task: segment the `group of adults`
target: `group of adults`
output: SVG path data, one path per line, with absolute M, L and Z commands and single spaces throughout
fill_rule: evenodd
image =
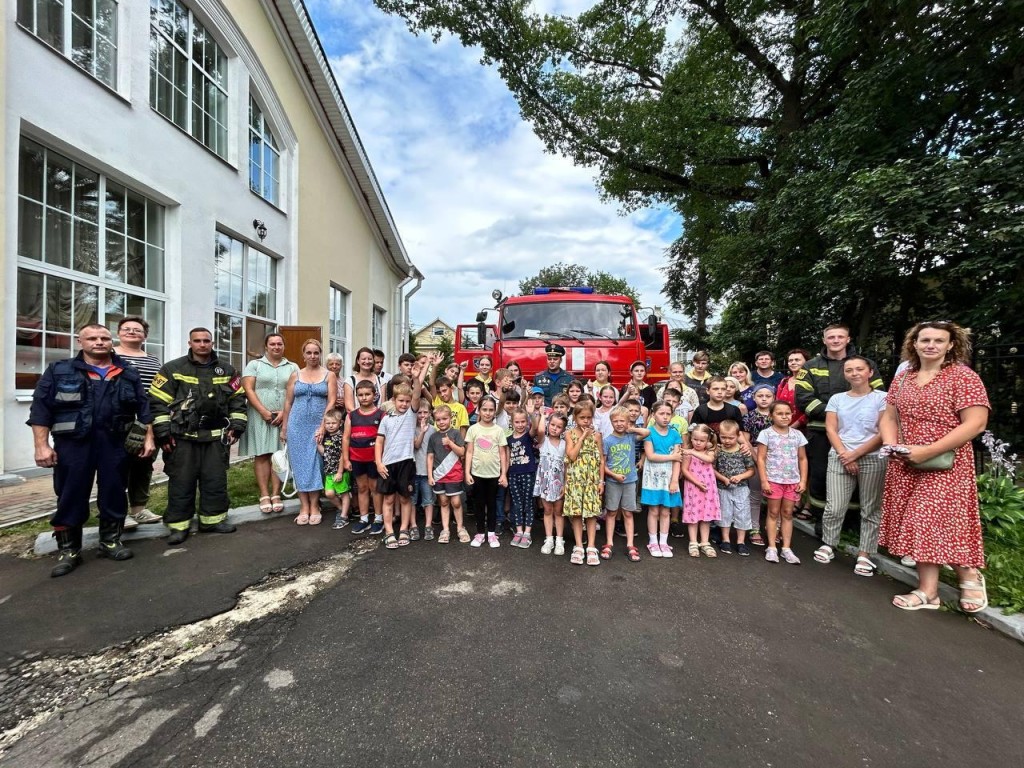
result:
M 287 359 L 282 335 L 267 335 L 262 356 L 250 362 L 241 375 L 214 354 L 212 333 L 203 327 L 190 330 L 187 355 L 162 365 L 143 348 L 149 329 L 145 319 L 133 316 L 119 321 L 117 348 L 106 326 L 91 324 L 80 329 L 76 357 L 49 364 L 36 387 L 28 421 L 33 430 L 36 465 L 53 468 L 57 510 L 51 520 L 59 550 L 52 576 L 69 574 L 81 561 L 82 534 L 94 482 L 98 485 L 100 555 L 119 561 L 133 556 L 120 539 L 127 524 L 163 523 L 171 529 L 168 544 L 180 544 L 188 538 L 199 490 L 199 531 L 230 534 L 226 477 L 229 447 L 244 435 L 243 452 L 253 456 L 261 511 L 282 511 L 281 483 L 271 466 L 271 455 L 286 443 L 302 511 L 317 512 L 324 479 L 317 453 L 325 413 L 332 408 L 355 410 L 354 390 L 359 381 L 371 382 L 379 405 L 387 380 L 382 352 L 364 347 L 357 352 L 352 375 L 344 377 L 340 355 L 324 355 L 319 340 L 309 339 L 301 346 L 302 368 Z M 951 564 L 960 575 L 961 606 L 971 613 L 988 606 L 982 569 L 985 565 L 971 441 L 985 429 L 990 406 L 983 383 L 970 366 L 970 334 L 954 322 L 943 320 L 916 323 L 907 333 L 902 346 L 902 362 L 875 423 L 859 425 L 876 439 L 878 453 L 887 457 L 879 543 L 896 556 L 913 558 L 919 575 L 919 588 L 892 601 L 906 611 L 938 608 L 938 578 L 941 565 Z M 843 363 L 857 354 L 845 325 L 827 326 L 818 356 L 796 348 L 786 355 L 788 375 L 775 370 L 772 352 L 758 352 L 752 370 L 740 362 L 729 367 L 740 402 L 758 385 L 771 384 L 778 399 L 792 403 L 808 439 L 809 512 L 819 519 L 829 502 L 826 486 L 830 456 L 839 453 L 828 435 L 826 412 L 831 397 L 850 390 Z M 659 389 L 646 383 L 644 363 L 635 363 L 627 386 L 649 406 L 672 381 L 688 402 L 707 402 L 710 356 L 698 351 L 689 369 L 676 361 Z M 536 375 L 529 389 L 543 392 L 547 404 L 575 378 L 560 367 L 565 349 L 549 344 L 546 368 Z M 169 479 L 168 503 L 162 518 L 146 507 L 158 447 Z M 590 386 L 611 380 L 611 368 L 601 363 Z M 871 389 L 883 387 L 877 366 L 869 360 Z M 838 465 L 856 475 L 856 460 Z M 523 386 L 517 365 L 515 386 Z

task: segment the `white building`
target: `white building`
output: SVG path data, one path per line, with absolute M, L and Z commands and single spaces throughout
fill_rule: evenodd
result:
M 249 357 L 261 353 L 263 334 L 278 326 L 318 327 L 326 346 L 349 357 L 362 344 L 383 348 L 391 358 L 401 352 L 408 334 L 407 298 L 422 279 L 406 252 L 301 0 L 19 0 L 5 3 L 0 33 L 0 77 L 3 106 L 0 116 L 0 268 L 5 289 L 0 348 L 3 363 L 0 473 L 33 466 L 31 432 L 24 424 L 34 384 L 47 363 L 74 354 L 76 328 L 97 320 L 113 328 L 123 314 L 143 314 L 152 326 L 147 349 L 164 360 L 184 354 L 188 328 L 201 325 L 214 329 L 218 353 L 240 368 Z

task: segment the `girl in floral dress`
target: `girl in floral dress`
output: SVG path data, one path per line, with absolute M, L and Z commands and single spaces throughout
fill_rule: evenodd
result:
M 594 405 L 585 399 L 576 406 L 574 415 L 576 426 L 567 433 L 566 444 L 566 474 L 563 516 L 570 518 L 574 536 L 575 544 L 570 561 L 574 564 L 583 564 L 585 555 L 588 565 L 595 566 L 600 564 L 599 552 L 596 546 L 596 528 L 597 518 L 602 512 L 601 502 L 604 486 L 604 459 L 600 437 L 593 428 Z M 583 545 L 583 531 L 585 520 L 587 533 L 587 547 L 585 553 Z
M 697 424 L 690 435 L 691 449 L 685 452 L 681 470 L 684 482 L 683 522 L 687 524 L 690 542 L 688 549 L 690 557 L 699 557 L 700 553 L 712 559 L 718 555 L 709 541 L 711 522 L 721 519 L 720 504 L 714 471 L 716 436 L 711 428 L 703 424 Z

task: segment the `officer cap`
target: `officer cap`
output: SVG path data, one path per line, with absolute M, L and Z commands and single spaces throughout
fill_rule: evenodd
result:
M 554 354 L 561 356 L 565 356 L 565 349 L 561 345 L 553 343 L 548 343 L 545 348 L 545 353 L 549 355 Z

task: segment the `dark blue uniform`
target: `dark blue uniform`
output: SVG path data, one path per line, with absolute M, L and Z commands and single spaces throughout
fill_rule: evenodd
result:
M 569 384 L 574 380 L 575 376 L 560 368 L 553 372 L 546 369 L 535 376 L 533 381 L 533 385 L 544 390 L 544 395 L 545 405 L 549 407 L 552 405 L 552 399 L 557 395 L 565 391 Z
M 75 358 L 56 362 L 48 366 L 36 387 L 27 425 L 48 427 L 58 459 L 53 474 L 55 492 L 58 498 L 57 510 L 51 521 L 54 528 L 80 528 L 89 517 L 89 502 L 95 477 L 98 485 L 97 503 L 101 522 L 123 524 L 127 511 L 126 496 L 128 457 L 124 447 L 125 435 L 136 419 L 147 425 L 151 422 L 149 402 L 136 369 L 115 354 L 103 375 L 87 364 L 80 352 Z

